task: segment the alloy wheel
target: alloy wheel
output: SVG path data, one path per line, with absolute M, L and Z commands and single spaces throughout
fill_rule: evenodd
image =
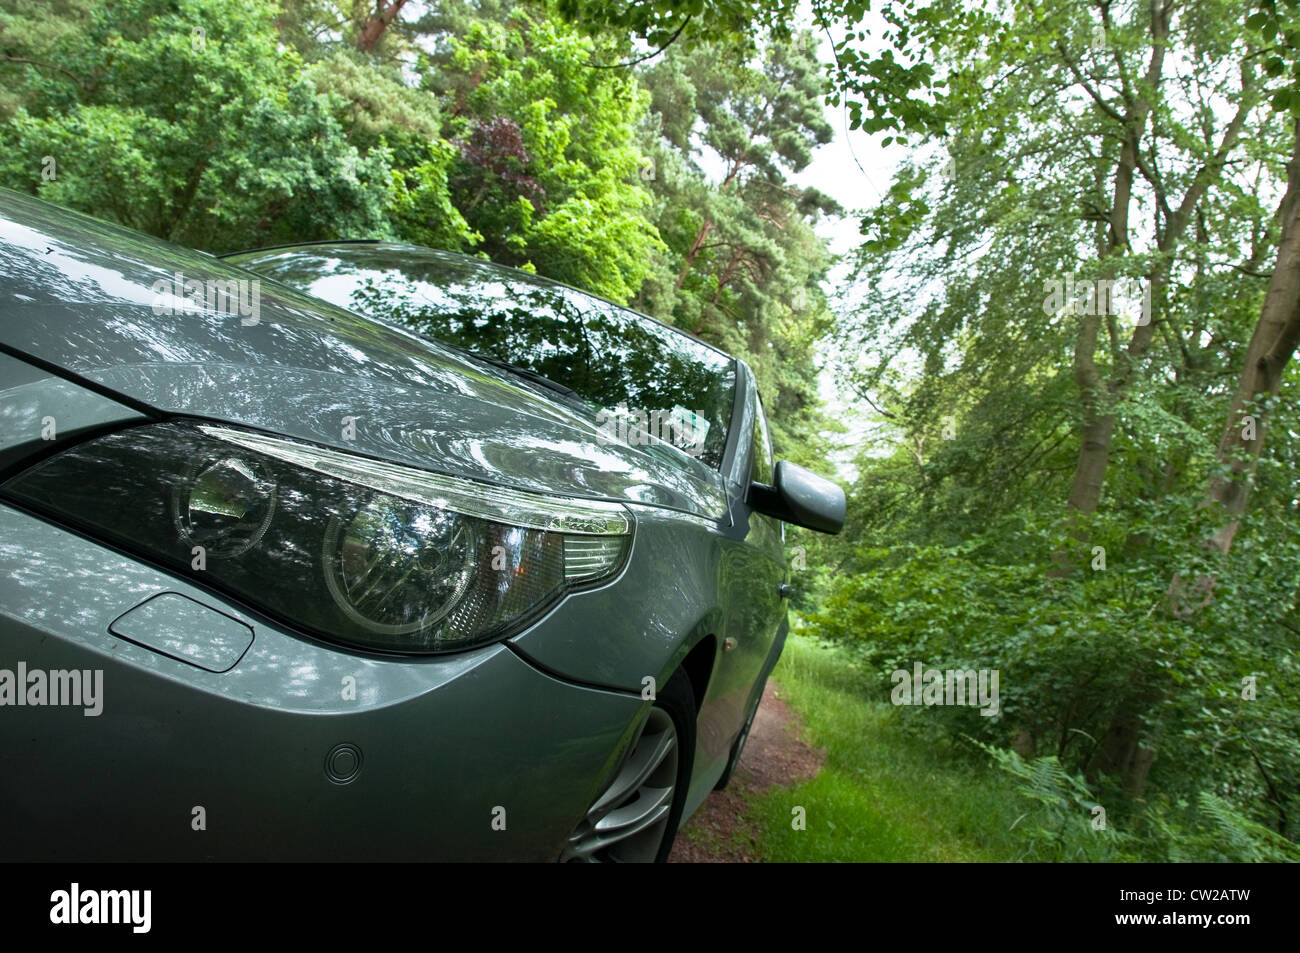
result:
M 561 859 L 568 862 L 653 862 L 658 855 L 668 826 L 677 786 L 679 759 L 678 733 L 671 714 L 655 706 L 650 711 L 630 754 L 612 782 L 592 806 L 572 836 Z

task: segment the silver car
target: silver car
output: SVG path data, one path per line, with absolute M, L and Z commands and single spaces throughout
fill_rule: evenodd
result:
M 730 774 L 786 632 L 783 520 L 834 533 L 843 521 L 843 492 L 805 470 L 773 459 L 752 372 L 740 361 L 643 315 L 511 269 L 409 246 L 354 242 L 265 250 L 224 262 L 10 192 L 0 192 L 0 859 L 664 860 L 679 824 Z

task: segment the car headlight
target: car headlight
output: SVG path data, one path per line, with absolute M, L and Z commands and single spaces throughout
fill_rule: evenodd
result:
M 246 430 L 205 424 L 163 423 L 133 428 L 82 443 L 47 459 L 4 484 L 4 495 L 231 593 L 265 612 L 327 639 L 374 650 L 421 653 L 458 650 L 502 638 L 523 627 L 569 590 L 604 580 L 620 569 L 631 543 L 630 511 L 616 503 L 552 497 L 463 480 Z

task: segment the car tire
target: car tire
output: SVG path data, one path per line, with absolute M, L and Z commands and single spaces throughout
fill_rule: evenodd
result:
M 679 753 L 676 790 L 663 842 L 654 862 L 661 863 L 666 862 L 673 846 L 684 808 L 693 771 L 696 737 L 696 708 L 693 687 L 684 670 L 678 669 L 657 698 L 655 705 L 665 711 L 672 717 L 677 728 Z
M 619 769 L 571 836 L 560 860 L 570 862 L 665 862 L 671 852 L 687 796 L 695 753 L 696 712 L 692 685 L 684 672 L 678 669 L 659 693 Z

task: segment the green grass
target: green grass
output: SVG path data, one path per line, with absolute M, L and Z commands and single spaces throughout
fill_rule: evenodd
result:
M 749 805 L 752 819 L 758 826 L 761 858 L 770 861 L 993 861 L 1017 859 L 1024 847 L 1010 830 L 1018 814 L 1013 782 L 975 753 L 935 732 L 931 737 L 903 724 L 903 712 L 884 702 L 867 698 L 861 688 L 862 679 L 842 653 L 792 634 L 773 676 L 780 696 L 802 715 L 805 740 L 826 752 L 826 761 L 818 777 L 790 788 L 777 787 L 753 796 Z M 806 830 L 794 830 L 792 809 L 798 805 L 806 810 Z

